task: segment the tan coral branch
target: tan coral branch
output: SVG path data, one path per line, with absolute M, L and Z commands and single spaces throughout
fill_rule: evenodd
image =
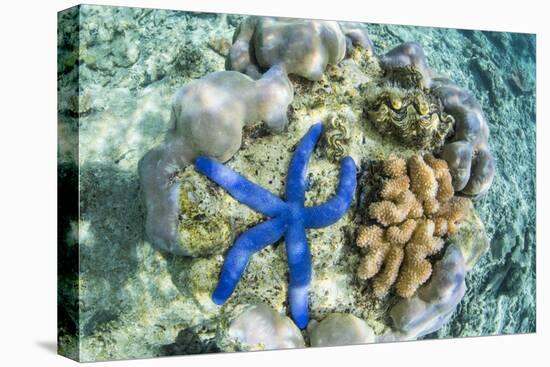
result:
M 372 289 L 376 297 L 384 297 L 395 283 L 396 293 L 402 297 L 411 297 L 421 285 L 429 279 L 432 269 L 429 257 L 438 253 L 444 246 L 444 236 L 454 233 L 472 205 L 469 199 L 455 196 L 447 163 L 430 155 L 423 157 L 415 155 L 407 161 L 393 156 L 383 163 L 384 173 L 388 178 L 383 182 L 380 194 L 382 201 L 371 203 L 368 209 L 368 215 L 378 223 L 360 227 L 356 242 L 359 247 L 366 248 L 366 252 L 359 266 L 358 275 L 362 280 L 372 279 Z

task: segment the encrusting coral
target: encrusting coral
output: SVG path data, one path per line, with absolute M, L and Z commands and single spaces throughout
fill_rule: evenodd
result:
M 221 345 L 232 350 L 243 350 L 248 351 L 290 348 L 301 348 L 305 347 L 305 343 L 302 334 L 290 318 L 280 314 L 267 305 L 262 303 L 257 304 L 252 304 L 242 306 L 242 312 L 235 317 L 231 322 L 226 332 L 221 332 L 219 337 Z
M 392 73 L 400 74 L 404 71 L 407 72 L 410 81 L 422 89 L 431 87 L 434 74 L 428 65 L 423 49 L 418 43 L 412 42 L 406 42 L 391 50 L 381 57 L 380 60 L 385 70 Z
M 443 258 L 436 263 L 434 267 L 433 275 L 428 283 L 420 288 L 416 295 L 408 299 L 402 299 L 390 309 L 390 315 L 393 321 L 394 330 L 388 334 L 381 337 L 381 341 L 388 341 L 411 340 L 433 332 L 439 329 L 448 321 L 464 295 L 466 290 L 465 278 L 466 274 L 465 260 L 459 246 L 452 244 L 446 248 Z
M 369 217 L 375 220 L 377 224 L 359 226 L 356 242 L 357 246 L 366 249 L 366 253 L 359 266 L 358 277 L 364 280 L 373 278 L 372 286 L 375 295 L 380 298 L 386 295 L 394 283 L 398 295 L 407 299 L 416 293 L 417 288 L 428 280 L 432 271 L 432 265 L 427 258 L 438 253 L 444 246 L 443 237 L 456 231 L 457 225 L 472 207 L 469 199 L 455 196 L 447 163 L 430 155 L 423 157 L 414 155 L 407 162 L 401 158 L 391 157 L 383 163 L 384 173 L 386 177 L 380 192 L 381 201 L 371 203 L 368 208 Z

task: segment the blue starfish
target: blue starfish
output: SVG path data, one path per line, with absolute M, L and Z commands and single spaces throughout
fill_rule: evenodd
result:
M 196 169 L 223 188 L 238 201 L 271 218 L 253 227 L 242 234 L 235 242 L 226 255 L 218 284 L 212 295 L 213 301 L 217 304 L 222 304 L 230 297 L 242 275 L 251 256 L 265 247 L 274 243 L 284 235 L 289 269 L 289 298 L 290 312 L 296 324 L 302 329 L 306 327 L 309 321 L 308 310 L 308 293 L 311 276 L 311 258 L 305 228 L 319 228 L 331 225 L 340 219 L 350 207 L 356 187 L 356 168 L 353 159 L 349 156 L 342 159 L 340 181 L 334 196 L 324 204 L 312 207 L 304 207 L 305 195 L 307 183 L 307 164 L 323 129 L 322 123 L 317 123 L 311 127 L 307 134 L 301 140 L 294 153 L 289 166 L 285 201 L 214 160 L 204 157 L 198 157 L 195 161 Z

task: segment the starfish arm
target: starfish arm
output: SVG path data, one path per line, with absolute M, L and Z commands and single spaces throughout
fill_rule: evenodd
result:
M 296 202 L 303 203 L 305 196 L 307 173 L 307 166 L 309 159 L 322 132 L 323 128 L 321 122 L 313 125 L 303 138 L 301 140 L 296 148 L 291 160 L 288 170 L 287 186 L 286 191 L 286 198 L 288 202 Z
M 217 286 L 212 295 L 212 300 L 217 304 L 222 304 L 230 297 L 242 275 L 250 257 L 256 252 L 269 245 L 275 242 L 282 237 L 286 228 L 286 222 L 284 218 L 279 217 L 264 222 L 251 228 L 240 236 L 235 242 L 226 255 Z
M 301 329 L 305 328 L 309 322 L 308 307 L 308 294 L 311 277 L 311 258 L 308 241 L 302 223 L 290 223 L 285 236 L 286 248 L 289 270 L 289 303 L 291 315 L 297 326 Z
M 356 186 L 356 167 L 352 158 L 348 156 L 342 159 L 341 166 L 340 181 L 335 196 L 322 205 L 310 207 L 304 209 L 304 224 L 306 228 L 319 228 L 331 225 L 340 219 L 348 210 L 352 202 Z
M 198 157 L 195 161 L 195 168 L 201 173 L 216 183 L 223 188 L 238 201 L 263 214 L 269 217 L 274 217 L 281 213 L 286 207 L 286 203 L 276 196 L 267 190 L 248 180 L 241 175 L 226 167 L 215 160 L 205 157 Z

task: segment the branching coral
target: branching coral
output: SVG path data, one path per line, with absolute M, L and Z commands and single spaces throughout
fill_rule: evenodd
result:
M 469 199 L 455 196 L 447 163 L 430 155 L 425 157 L 413 156 L 406 163 L 404 159 L 392 157 L 384 162 L 384 174 L 387 176 L 380 191 L 380 196 L 383 200 L 370 204 L 368 211 L 370 218 L 375 220 L 378 224 L 364 225 L 359 228 L 356 241 L 357 246 L 366 249 L 366 253 L 359 266 L 358 277 L 365 280 L 373 278 L 373 291 L 378 298 L 387 294 L 391 286 L 395 284 L 397 294 L 408 299 L 414 294 L 418 287 L 428 280 L 432 271 L 432 266 L 428 258 L 436 254 L 443 248 L 444 242 L 443 237 L 456 231 L 457 225 L 471 208 L 471 203 Z

